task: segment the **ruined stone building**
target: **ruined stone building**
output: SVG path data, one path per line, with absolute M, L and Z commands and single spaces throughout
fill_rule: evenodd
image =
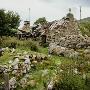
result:
M 30 32 L 30 21 L 24 21 L 24 26 L 22 27 L 22 31 L 29 32 Z
M 27 37 L 29 37 L 31 32 L 30 25 L 30 21 L 24 21 L 24 24 L 22 28 L 18 30 L 17 35 L 17 36 L 19 39 Z
M 84 37 L 80 31 L 79 27 L 79 23 L 78 22 L 74 17 L 74 15 L 70 12 L 65 16 L 67 17 L 64 17 L 60 20 L 56 20 L 52 22 L 49 23 L 51 24 L 47 27 L 43 29 L 43 32 L 41 36 L 42 38 L 42 42 L 46 43 L 45 42 L 49 44 L 52 43 L 56 43 L 57 45 L 69 48 L 74 48 L 78 47 L 76 48 L 87 46 L 85 45 L 89 46 L 86 44 L 90 44 L 90 38 L 88 37 Z M 46 38 L 46 42 L 45 40 Z
M 66 17 L 65 17 L 60 20 L 54 21 L 50 27 L 49 28 L 48 34 L 47 37 L 47 42 L 50 42 L 48 43 L 53 42 L 59 42 L 60 38 L 62 37 L 66 37 L 68 35 L 79 35 L 80 33 L 79 26 L 78 28 L 78 23 L 74 17 L 73 14 L 69 13 L 68 13 Z

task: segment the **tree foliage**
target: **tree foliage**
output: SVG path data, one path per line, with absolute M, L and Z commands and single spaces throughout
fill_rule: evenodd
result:
M 45 17 L 43 17 L 38 19 L 33 23 L 37 25 L 38 24 L 39 24 L 43 25 L 47 23 L 47 21 Z
M 72 13 L 68 13 L 67 16 L 68 18 L 73 19 L 74 19 L 74 15 Z
M 13 35 L 16 31 L 15 29 L 17 29 L 19 25 L 20 21 L 20 16 L 16 13 L 15 13 L 12 11 L 6 11 L 2 9 L 0 11 L 0 36 L 9 36 Z

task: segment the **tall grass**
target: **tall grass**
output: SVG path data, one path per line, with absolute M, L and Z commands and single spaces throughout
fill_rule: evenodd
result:
M 13 48 L 26 49 L 33 51 L 38 51 L 38 45 L 33 41 L 29 39 L 30 40 L 19 40 L 15 37 L 3 37 L 1 38 L 0 39 L 0 47 L 5 48 L 6 47 Z

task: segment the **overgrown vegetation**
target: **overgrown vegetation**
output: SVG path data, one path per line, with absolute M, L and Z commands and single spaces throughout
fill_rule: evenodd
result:
M 43 17 L 38 19 L 33 23 L 37 25 L 40 24 L 42 25 L 47 24 L 47 21 L 45 17 Z
M 28 85 L 24 88 L 22 89 L 21 87 L 17 87 L 17 90 L 46 90 L 49 82 L 52 80 L 54 81 L 54 86 L 55 90 L 89 90 L 90 86 L 89 85 L 90 70 L 89 66 L 90 68 L 89 59 L 84 56 L 80 56 L 82 57 L 78 59 L 79 60 L 67 58 L 53 55 L 51 55 L 48 60 L 44 61 L 41 63 L 35 64 L 35 69 L 32 68 L 30 71 L 29 76 L 30 74 L 31 79 L 35 80 L 35 84 L 36 83 L 34 86 L 30 85 Z M 17 39 L 13 37 L 12 39 L 12 37 L 6 38 L 8 37 L 3 37 L 1 42 L 3 43 L 0 43 L 0 46 L 4 47 L 8 46 L 8 47 L 12 48 L 14 43 L 16 47 L 16 53 L 26 51 L 32 52 L 30 51 L 32 50 L 36 52 L 44 53 L 44 54 L 48 55 L 48 48 L 44 48 L 40 46 L 38 46 L 38 43 L 34 41 L 30 40 L 17 40 Z M 10 51 L 6 52 L 0 57 L 0 62 L 1 64 L 5 64 L 9 62 L 8 61 L 12 59 L 14 54 L 12 55 L 10 55 Z M 73 70 L 76 68 L 77 68 L 78 74 Z M 87 78 L 85 79 L 83 75 L 85 74 Z M 12 42 L 13 44 L 11 44 Z
M 90 21 L 81 21 L 79 27 L 80 25 L 80 29 L 83 35 L 85 35 L 90 36 Z
M 38 51 L 38 47 L 37 43 L 33 42 L 31 39 L 27 40 L 19 40 L 15 37 L 4 37 L 0 38 L 0 47 L 6 48 L 4 47 L 15 48 L 24 49 L 27 50 L 25 49 L 33 51 Z

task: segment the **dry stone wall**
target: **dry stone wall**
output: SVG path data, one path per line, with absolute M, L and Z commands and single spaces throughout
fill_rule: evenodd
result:
M 67 35 L 79 35 L 80 34 L 80 30 L 79 30 L 77 21 L 76 20 L 72 21 L 67 20 L 63 19 L 57 21 L 53 21 L 55 22 L 49 27 L 49 33 L 48 31 L 49 34 L 47 36 L 47 42 L 50 36 L 52 39 L 56 39 L 57 37 L 58 39 L 58 41 L 60 37 L 65 37 Z M 52 40 L 52 41 L 53 41 L 54 40 Z M 58 38 L 58 37 L 59 37 L 59 38 Z

